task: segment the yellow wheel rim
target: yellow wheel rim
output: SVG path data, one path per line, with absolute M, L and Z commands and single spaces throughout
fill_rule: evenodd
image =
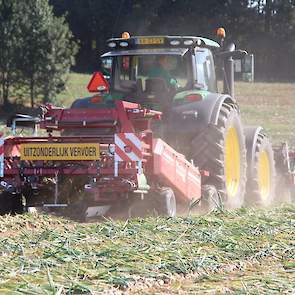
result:
M 225 174 L 226 186 L 227 194 L 229 198 L 234 198 L 238 191 L 240 183 L 240 145 L 237 131 L 234 127 L 230 127 L 226 133 L 225 142 L 225 155 L 224 164 Z
M 260 195 L 262 200 L 265 201 L 268 199 L 270 193 L 271 179 L 270 163 L 269 158 L 267 152 L 264 150 L 260 152 L 258 162 L 258 179 L 259 189 Z

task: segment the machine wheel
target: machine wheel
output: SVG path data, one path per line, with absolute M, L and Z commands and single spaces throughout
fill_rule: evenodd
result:
M 247 205 L 269 206 L 274 202 L 275 192 L 276 174 L 274 156 L 273 149 L 268 137 L 263 133 L 263 129 L 260 127 L 247 127 L 245 129 L 247 148 L 247 155 L 248 165 L 247 178 L 246 201 Z
M 22 198 L 20 194 L 13 195 L 13 194 L 6 192 L 1 192 L 0 197 L 0 215 L 9 214 L 23 213 L 23 209 Z
M 218 193 L 215 187 L 211 185 L 203 185 L 202 188 L 202 193 L 201 206 L 202 210 L 205 210 L 204 214 L 205 213 L 209 213 L 215 210 L 219 210 L 222 211 L 223 209 L 223 204 L 219 194 Z
M 197 166 L 204 170 L 209 171 L 210 175 L 204 184 L 213 185 L 220 194 L 226 208 L 238 208 L 242 206 L 244 201 L 245 188 L 246 184 L 246 154 L 245 139 L 240 118 L 239 111 L 232 105 L 224 103 L 221 108 L 218 119 L 217 125 L 211 125 L 201 134 L 192 141 L 192 156 Z
M 155 201 L 155 209 L 160 216 L 176 217 L 176 211 L 177 213 L 176 199 L 174 193 L 172 189 L 168 187 L 164 187 L 157 191 Z
M 295 201 L 295 191 L 293 181 L 293 177 L 292 173 L 294 170 L 294 162 L 290 159 L 289 154 L 289 148 L 288 144 L 284 141 L 280 149 L 276 150 L 274 153 L 276 173 L 276 186 L 275 191 L 276 203 L 291 203 Z
M 275 204 L 287 203 L 290 204 L 294 202 L 295 198 L 295 191 L 293 186 L 288 178 L 289 175 L 283 175 L 277 172 L 276 170 L 276 182 L 275 197 L 275 201 L 274 199 Z
M 155 216 L 159 216 L 176 217 L 176 199 L 174 193 L 172 189 L 168 187 L 162 187 L 162 188 L 155 190 L 150 191 L 144 198 L 143 200 L 137 196 L 130 205 L 129 210 L 129 217 L 138 217 Z

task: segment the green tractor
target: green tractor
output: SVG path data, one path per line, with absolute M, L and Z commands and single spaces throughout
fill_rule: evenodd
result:
M 247 53 L 241 50 L 236 50 L 234 43 L 225 47 L 223 40 L 225 34 L 224 29 L 219 29 L 218 34 L 221 40 L 220 44 L 207 38 L 186 36 L 144 36 L 130 37 L 128 33 L 124 33 L 121 38 L 113 38 L 107 41 L 109 51 L 101 56 L 101 71 L 109 84 L 109 94 L 101 91 L 100 95 L 76 100 L 71 108 L 100 108 L 110 105 L 117 99 L 140 103 L 144 106 L 163 112 L 163 118 L 161 122 L 152 126 L 153 131 L 161 138 L 201 169 L 210 173 L 203 184 L 210 186 L 214 186 L 221 196 L 226 208 L 237 208 L 243 205 L 256 205 L 265 206 L 271 204 L 274 198 L 275 184 L 275 168 L 274 157 L 271 143 L 261 127 L 243 126 L 241 120 L 239 107 L 234 96 L 234 59 L 242 59 Z M 223 77 L 223 90 L 219 92 L 216 73 L 221 73 Z

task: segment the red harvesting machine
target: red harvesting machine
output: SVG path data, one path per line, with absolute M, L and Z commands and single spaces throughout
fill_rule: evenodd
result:
M 189 204 L 191 201 L 201 199 L 201 175 L 198 168 L 191 163 L 162 140 L 154 137 L 151 127 L 152 121 L 161 120 L 161 113 L 141 107 L 139 104 L 116 100 L 112 107 L 102 108 L 69 109 L 55 108 L 49 105 L 42 108 L 42 115 L 38 118 L 22 116 L 16 116 L 11 123 L 14 130 L 17 125 L 31 125 L 38 126 L 47 132 L 46 136 L 15 137 L 11 136 L 1 140 L 0 176 L 2 192 L 1 197 L 1 213 L 21 211 L 27 208 L 41 206 L 53 209 L 62 207 L 75 209 L 86 217 L 103 213 L 111 208 L 116 208 L 120 210 L 134 208 L 134 204 L 139 204 L 147 212 L 151 210 L 161 215 L 174 216 L 176 212 L 176 204 Z

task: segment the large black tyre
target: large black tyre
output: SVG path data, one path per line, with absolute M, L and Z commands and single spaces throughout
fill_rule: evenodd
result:
M 137 196 L 130 205 L 129 212 L 129 217 L 139 217 L 154 216 L 158 216 L 175 217 L 177 212 L 176 203 L 176 199 L 174 193 L 172 189 L 168 187 L 163 187 L 155 190 L 151 190 L 142 200 Z
M 172 189 L 168 187 L 164 187 L 160 189 L 157 192 L 155 200 L 155 209 L 160 216 L 162 216 L 175 217 L 177 212 L 176 198 Z
M 202 200 L 201 200 L 203 203 L 202 208 L 208 209 L 206 211 L 209 213 L 215 210 L 223 211 L 223 204 L 219 194 L 214 186 L 210 185 L 203 185 L 202 188 Z
M 294 163 L 293 159 L 289 157 L 289 147 L 287 142 L 283 142 L 281 148 L 277 150 L 274 154 L 276 167 L 276 179 L 275 202 L 278 203 L 291 203 L 295 202 L 295 190 L 293 182 L 293 178 L 292 174 L 294 171 Z
M 242 206 L 244 202 L 245 189 L 246 185 L 246 168 L 247 170 L 245 139 L 238 109 L 236 105 L 224 103 L 221 108 L 218 119 L 217 125 L 211 125 L 192 141 L 192 148 L 191 157 L 197 166 L 201 169 L 209 171 L 210 175 L 207 179 L 204 184 L 212 185 L 216 188 L 224 203 L 225 208 L 238 208 Z
M 247 150 L 247 160 L 248 164 L 247 173 L 246 200 L 246 205 L 251 206 L 260 206 L 264 207 L 272 204 L 275 202 L 276 174 L 274 155 L 271 143 L 268 137 L 266 136 L 261 127 L 247 127 L 245 129 Z M 253 128 L 257 130 L 253 134 Z
M 19 194 L 12 194 L 4 191 L 0 193 L 0 215 L 22 213 L 23 211 L 22 196 Z

